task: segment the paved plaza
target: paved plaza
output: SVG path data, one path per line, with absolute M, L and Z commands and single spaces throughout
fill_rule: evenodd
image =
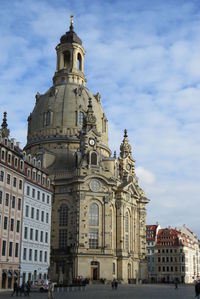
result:
M 184 299 L 195 298 L 194 287 L 192 286 L 180 285 L 178 289 L 179 290 L 175 290 L 173 285 L 152 285 L 119 285 L 118 290 L 112 290 L 109 285 L 90 285 L 86 287 L 85 291 L 80 291 L 80 290 L 69 292 L 62 292 L 54 294 L 55 299 L 77 299 L 81 298 L 86 299 L 109 299 L 111 298 L 130 299 L 128 298 L 135 299 Z M 31 299 L 47 299 L 47 293 L 42 294 L 33 292 L 30 296 Z M 0 298 L 5 299 L 11 297 L 11 292 L 0 292 Z

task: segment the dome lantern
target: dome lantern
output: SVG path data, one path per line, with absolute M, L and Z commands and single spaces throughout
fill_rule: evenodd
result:
M 72 83 L 76 83 L 80 85 L 86 85 L 86 79 L 84 75 L 84 61 L 85 51 L 82 45 L 82 41 L 74 31 L 74 27 L 73 16 L 70 16 L 70 26 L 68 31 L 60 38 L 60 43 L 56 46 L 57 56 L 57 65 L 55 74 L 53 78 L 54 85 L 60 84 L 64 84 L 68 82 Z

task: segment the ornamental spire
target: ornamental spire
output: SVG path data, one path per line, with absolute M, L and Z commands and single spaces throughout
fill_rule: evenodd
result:
M 130 155 L 131 155 L 131 145 L 129 143 L 128 138 L 127 131 L 125 128 L 124 133 L 124 137 L 122 142 L 120 146 L 120 154 L 121 158 L 125 158 Z
M 3 115 L 3 119 L 2 126 L 1 124 L 2 129 L 7 128 L 8 124 L 7 126 L 7 112 L 4 112 Z
M 94 114 L 92 103 L 92 99 L 90 98 L 89 97 L 88 104 L 88 108 L 86 117 L 85 121 L 85 125 L 87 129 L 96 128 L 96 118 Z
M 69 27 L 71 32 L 72 31 L 74 30 L 74 25 L 73 27 L 74 21 L 73 20 L 74 16 L 72 14 L 70 17 L 70 27 Z
M 3 115 L 3 119 L 1 127 L 2 136 L 4 137 L 8 137 L 10 132 L 10 130 L 6 127 L 8 127 L 7 120 L 7 112 L 4 112 Z

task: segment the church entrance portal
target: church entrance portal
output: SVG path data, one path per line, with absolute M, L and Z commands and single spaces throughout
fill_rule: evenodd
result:
M 99 262 L 93 261 L 91 263 L 91 280 L 98 280 L 99 278 Z

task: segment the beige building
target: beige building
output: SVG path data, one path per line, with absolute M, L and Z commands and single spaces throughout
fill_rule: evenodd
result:
M 53 80 L 53 84 L 45 94 L 37 93 L 35 107 L 28 119 L 28 136 L 25 150 L 37 156 L 53 180 L 55 188 L 52 211 L 51 249 L 51 279 L 66 283 L 79 276 L 93 280 L 104 279 L 110 280 L 116 278 L 125 282 L 129 280 L 145 279 L 147 274 L 146 261 L 146 205 L 149 201 L 140 187 L 135 172 L 135 162 L 133 158 L 126 130 L 121 144 L 119 157 L 112 155 L 108 143 L 108 128 L 106 115 L 101 105 L 101 97 L 99 93 L 93 94 L 86 88 L 86 79 L 84 73 L 84 62 L 85 52 L 81 40 L 74 31 L 73 24 L 72 17 L 69 31 L 61 37 L 60 42 L 56 47 L 57 57 L 56 71 Z
M 9 139 L 9 130 L 7 129 L 6 114 L 4 112 L 4 118 L 0 132 L 0 288 L 12 288 L 15 279 L 18 279 L 20 272 L 20 262 L 21 240 L 22 216 L 23 201 L 24 179 L 25 178 L 24 171 L 24 163 L 22 155 L 20 153 L 18 145 L 14 143 L 14 140 Z

